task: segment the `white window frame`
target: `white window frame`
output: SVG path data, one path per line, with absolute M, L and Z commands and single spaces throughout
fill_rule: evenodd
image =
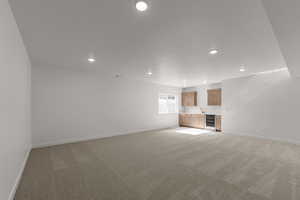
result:
M 158 98 L 158 113 L 161 114 L 177 114 L 179 111 L 179 105 L 178 96 L 177 94 L 167 93 L 159 93 Z M 173 112 L 168 111 L 166 112 L 161 112 L 160 109 L 160 103 L 159 103 L 161 95 L 162 96 L 167 96 L 167 102 L 168 100 L 168 96 L 174 96 L 175 98 L 176 105 L 175 106 L 175 111 Z M 168 106 L 168 103 L 167 104 Z

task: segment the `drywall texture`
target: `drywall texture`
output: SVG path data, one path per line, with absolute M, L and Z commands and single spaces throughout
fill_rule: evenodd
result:
M 214 114 L 221 115 L 222 113 L 221 106 L 209 106 L 207 100 L 207 90 L 210 89 L 222 88 L 222 84 L 220 83 L 216 83 L 212 84 L 207 84 L 194 87 L 184 88 L 183 91 L 197 91 L 197 106 L 195 107 L 184 107 L 183 106 L 182 111 L 189 113 L 198 113 L 205 112 L 210 114 Z
M 14 188 L 19 174 L 22 169 L 22 164 L 31 145 L 30 126 L 30 99 L 30 64 L 20 35 L 18 29 L 7 0 L 0 0 L 0 82 L 0 199 L 3 200 L 11 199 L 13 194 Z
M 97 73 L 90 70 L 73 70 L 45 67 L 33 67 L 32 80 L 32 111 L 33 133 L 33 146 L 41 146 L 95 138 L 105 137 L 151 129 L 155 129 L 178 126 L 178 114 L 158 114 L 158 95 L 160 92 L 165 93 L 180 94 L 181 89 L 160 86 L 155 84 L 138 81 L 129 80 L 122 76 L 118 78 Z
M 298 143 L 300 142 L 299 125 L 300 101 L 300 91 L 299 87 L 300 83 L 300 78 L 291 78 L 288 71 L 262 74 L 246 77 L 227 80 L 222 83 L 223 89 L 223 111 L 224 117 L 223 128 L 224 132 L 230 133 L 250 135 L 285 140 Z

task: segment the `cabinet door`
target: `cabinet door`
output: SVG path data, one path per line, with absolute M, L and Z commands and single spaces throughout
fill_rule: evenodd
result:
M 190 119 L 188 115 L 186 114 L 180 114 L 179 117 L 179 122 L 180 126 L 189 126 L 190 122 Z
M 222 116 L 218 115 L 216 117 L 216 129 L 217 131 L 221 131 L 222 130 L 221 123 L 221 117 Z
M 199 118 L 197 116 L 193 115 L 190 117 L 190 126 L 196 128 L 200 125 L 199 120 Z
M 201 115 L 200 120 L 200 127 L 198 127 L 204 129 L 205 127 L 206 122 L 205 119 L 205 115 Z
M 221 89 L 209 89 L 211 90 L 207 90 L 208 105 L 215 106 L 220 106 L 221 104 L 222 98 L 221 100 L 222 92 L 221 94 Z
M 192 127 L 193 125 L 193 119 L 191 115 L 189 114 L 185 116 L 185 122 L 186 126 Z
M 197 128 L 205 128 L 204 124 L 205 118 L 205 116 L 201 114 L 194 114 L 192 117 L 192 125 L 190 126 Z
M 183 92 L 182 95 L 182 106 L 197 106 L 197 92 Z

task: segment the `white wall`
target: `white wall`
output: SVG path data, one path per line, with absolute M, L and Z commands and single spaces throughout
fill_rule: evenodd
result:
M 111 77 L 88 70 L 71 70 L 59 68 L 43 67 L 33 67 L 32 80 L 32 111 L 33 133 L 33 146 L 40 146 L 94 138 L 98 138 L 150 129 L 164 128 L 178 125 L 178 114 L 162 115 L 158 115 L 158 96 L 159 92 L 180 94 L 180 89 L 165 87 L 145 82 L 129 80 L 123 77 L 119 78 Z
M 288 71 L 279 72 L 266 74 L 262 74 L 246 77 L 227 80 L 222 82 L 223 90 L 223 115 L 224 113 L 223 129 L 225 133 L 232 133 L 258 136 L 285 140 L 298 143 L 300 142 L 299 125 L 300 101 L 300 79 L 290 77 Z
M 222 111 L 221 106 L 208 106 L 207 97 L 207 90 L 210 89 L 222 88 L 222 84 L 220 83 L 216 83 L 212 84 L 202 85 L 194 87 L 184 88 L 183 91 L 197 91 L 197 106 L 195 107 L 184 107 L 182 111 L 189 113 L 201 113 L 201 111 L 203 112 L 220 115 L 223 113 L 221 113 Z
M 19 32 L 7 0 L 0 0 L 0 199 L 3 200 L 12 199 L 16 183 L 22 169 L 24 161 L 31 147 L 30 124 L 30 64 Z

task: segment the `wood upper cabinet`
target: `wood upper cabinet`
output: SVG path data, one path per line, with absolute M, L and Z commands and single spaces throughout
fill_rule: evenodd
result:
M 208 105 L 213 106 L 220 106 L 222 102 L 222 92 L 221 88 L 217 89 L 211 89 L 207 90 L 207 97 L 208 99 L 207 98 Z
M 182 95 L 182 106 L 197 106 L 197 92 L 183 92 Z

